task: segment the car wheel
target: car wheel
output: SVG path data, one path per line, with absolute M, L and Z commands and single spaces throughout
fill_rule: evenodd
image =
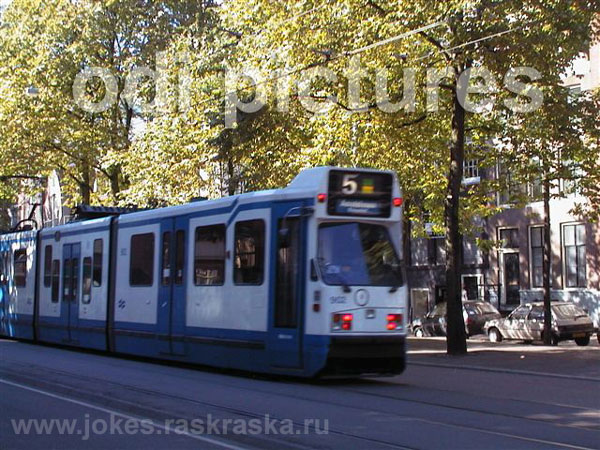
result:
M 488 337 L 490 342 L 501 342 L 502 340 L 502 336 L 498 329 L 497 328 L 493 328 L 488 331 Z
M 416 328 L 414 331 L 415 338 L 416 337 L 421 338 L 425 336 L 424 332 L 422 328 Z
M 597 332 L 597 338 L 599 345 L 600 343 L 600 332 Z
M 524 343 L 530 345 L 533 343 L 533 340 L 524 340 Z
M 576 344 L 579 346 L 587 346 L 590 342 L 590 337 L 588 334 L 588 336 L 577 338 L 574 339 Z

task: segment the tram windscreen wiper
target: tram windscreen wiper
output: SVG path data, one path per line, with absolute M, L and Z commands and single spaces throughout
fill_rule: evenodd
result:
M 317 257 L 316 259 L 318 263 L 321 274 L 325 274 L 326 278 L 331 277 L 335 277 L 339 282 L 342 287 L 344 292 L 347 293 L 351 292 L 350 284 L 346 278 L 339 272 L 332 272 L 327 269 L 332 264 L 323 257 Z
M 345 293 L 349 293 L 352 292 L 352 289 L 351 289 L 347 280 L 344 276 L 338 273 L 336 275 L 340 281 L 340 283 Z
M 398 271 L 398 269 L 395 269 L 392 265 L 386 264 L 384 266 L 389 274 L 393 277 L 394 281 L 392 285 L 389 290 L 390 294 L 395 292 L 402 286 L 403 282 L 401 274 Z

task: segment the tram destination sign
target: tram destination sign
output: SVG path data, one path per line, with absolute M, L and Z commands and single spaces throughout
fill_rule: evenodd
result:
M 329 182 L 328 205 L 327 210 L 329 215 L 346 216 L 381 217 L 389 217 L 391 210 L 393 175 L 386 173 L 354 172 L 350 171 L 332 170 L 329 175 Z

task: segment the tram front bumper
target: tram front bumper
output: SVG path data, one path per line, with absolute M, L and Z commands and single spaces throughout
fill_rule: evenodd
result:
M 324 376 L 367 375 L 391 376 L 402 373 L 405 367 L 406 343 L 406 336 L 332 336 L 329 345 L 326 365 L 320 375 Z

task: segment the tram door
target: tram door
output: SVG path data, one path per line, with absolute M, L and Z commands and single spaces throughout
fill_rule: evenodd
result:
M 81 246 L 78 242 L 77 244 L 67 244 L 63 245 L 63 285 L 62 296 L 61 315 L 67 327 L 67 342 L 77 343 L 78 332 L 79 294 L 80 290 L 79 285 Z
M 159 261 L 160 266 L 159 279 L 160 279 L 158 309 L 158 329 L 161 353 L 165 354 L 184 355 L 185 351 L 184 335 L 185 325 L 185 302 L 186 264 L 189 264 L 186 260 L 187 220 L 183 218 L 176 218 L 172 219 L 166 219 L 161 222 L 160 256 Z
M 270 324 L 269 343 L 269 352 L 273 356 L 272 365 L 278 367 L 301 367 L 303 359 L 302 349 L 303 325 L 304 286 L 305 236 L 305 220 L 300 217 L 298 209 L 304 205 L 298 203 L 292 204 L 287 203 L 277 207 L 273 213 L 273 222 L 275 230 L 272 260 L 276 266 L 271 272 L 274 277 Z

